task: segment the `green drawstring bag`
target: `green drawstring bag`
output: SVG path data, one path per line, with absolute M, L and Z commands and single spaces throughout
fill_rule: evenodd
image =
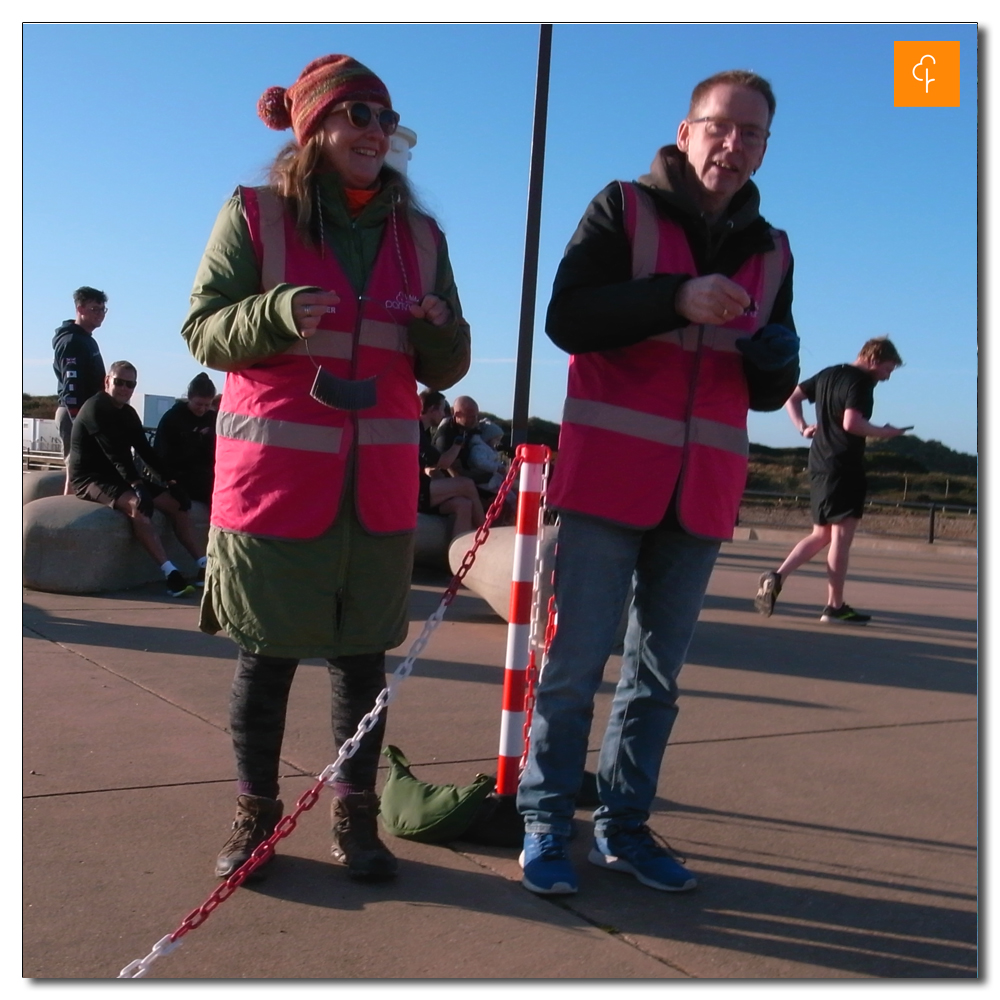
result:
M 389 775 L 381 794 L 380 817 L 385 828 L 395 836 L 424 843 L 443 843 L 458 838 L 469 828 L 481 805 L 490 793 L 495 783 L 495 777 L 479 773 L 472 784 L 462 787 L 451 784 L 435 785 L 421 781 L 411 773 L 408 760 L 397 747 L 388 744 L 381 752 L 390 761 Z

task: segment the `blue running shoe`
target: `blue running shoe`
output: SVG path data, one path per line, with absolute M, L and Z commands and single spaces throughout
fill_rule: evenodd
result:
M 665 842 L 661 845 L 646 825 L 635 828 L 619 831 L 607 837 L 595 837 L 595 844 L 588 856 L 588 860 L 600 867 L 630 873 L 643 884 L 662 891 L 679 892 L 694 889 L 697 883 L 694 875 L 677 860 L 673 852 Z
M 568 838 L 552 833 L 525 833 L 524 848 L 518 860 L 524 872 L 522 883 L 528 890 L 541 895 L 564 895 L 575 894 L 578 890 L 577 877 L 567 853 Z

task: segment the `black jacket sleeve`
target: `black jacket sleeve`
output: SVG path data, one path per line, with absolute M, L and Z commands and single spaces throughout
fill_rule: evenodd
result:
M 631 249 L 624 225 L 622 192 L 618 182 L 613 182 L 593 199 L 570 242 L 556 274 L 546 320 L 546 333 L 555 344 L 568 353 L 582 353 L 619 348 L 640 342 L 650 336 L 687 325 L 688 321 L 676 312 L 674 305 L 677 290 L 692 274 L 659 274 L 632 279 Z

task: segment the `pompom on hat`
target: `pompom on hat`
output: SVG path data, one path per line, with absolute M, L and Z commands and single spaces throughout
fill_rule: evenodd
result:
M 329 108 L 342 102 L 355 100 L 377 102 L 391 109 L 391 99 L 384 82 L 370 70 L 353 58 L 342 54 L 333 54 L 318 58 L 307 65 L 296 82 L 287 89 L 275 86 L 267 89 L 257 103 L 258 115 L 269 128 L 279 131 L 292 128 L 299 144 L 304 145 L 318 130 Z

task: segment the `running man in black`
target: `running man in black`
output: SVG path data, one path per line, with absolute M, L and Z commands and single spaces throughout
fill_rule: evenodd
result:
M 104 388 L 84 403 L 73 423 L 67 472 L 75 494 L 82 499 L 110 506 L 128 517 L 134 536 L 162 569 L 170 596 L 181 597 L 194 593 L 194 589 L 169 559 L 151 520 L 154 509 L 159 509 L 171 520 L 176 537 L 198 563 L 200 585 L 204 578 L 205 550 L 195 535 L 189 513 L 192 503 L 148 443 L 139 415 L 129 404 L 137 382 L 137 371 L 128 361 L 119 361 L 112 364 L 104 382 Z M 167 487 L 160 486 L 139 474 L 133 458 L 134 452 L 151 471 L 160 475 Z
M 770 616 L 787 576 L 829 545 L 827 560 L 828 601 L 819 618 L 824 622 L 866 624 L 872 616 L 859 613 L 844 602 L 843 595 L 851 544 L 863 511 L 866 492 L 864 461 L 866 438 L 895 438 L 911 428 L 872 425 L 875 384 L 889 379 L 893 371 L 903 363 L 897 349 L 886 336 L 866 341 L 854 363 L 831 366 L 799 384 L 784 406 L 797 430 L 812 442 L 809 457 L 812 533 L 799 541 L 778 569 L 762 574 L 754 606 L 764 617 Z M 816 404 L 816 423 L 808 424 L 803 416 L 803 401 Z

